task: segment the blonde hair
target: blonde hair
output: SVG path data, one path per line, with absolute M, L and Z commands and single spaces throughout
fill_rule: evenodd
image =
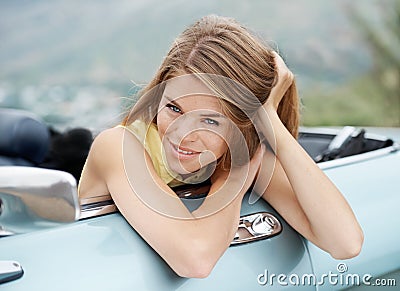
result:
M 156 122 L 155 118 L 165 85 L 165 81 L 184 74 L 197 74 L 202 73 L 222 76 L 237 82 L 249 90 L 258 99 L 244 98 L 236 98 L 233 103 L 221 98 L 223 113 L 235 123 L 242 133 L 247 144 L 250 158 L 253 156 L 260 142 L 259 137 L 249 116 L 257 110 L 261 104 L 265 103 L 276 81 L 277 73 L 275 69 L 274 60 L 271 48 L 266 45 L 233 19 L 214 15 L 210 15 L 202 18 L 185 30 L 175 41 L 153 79 L 140 93 L 141 96 L 147 95 L 144 101 L 140 99 L 130 114 L 126 116 L 122 123 L 126 126 L 139 118 L 147 122 Z M 299 101 L 295 81 L 293 81 L 280 103 L 278 109 L 278 115 L 285 126 L 292 135 L 297 138 L 299 122 Z M 219 164 L 226 169 L 230 168 L 231 159 L 229 150 L 220 160 Z

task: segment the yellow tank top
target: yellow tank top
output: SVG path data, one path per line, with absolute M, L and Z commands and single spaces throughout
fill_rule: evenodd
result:
M 165 183 L 171 187 L 174 187 L 186 184 L 192 184 L 202 180 L 202 179 L 210 169 L 204 167 L 194 174 L 184 179 L 182 176 L 167 169 L 163 159 L 163 151 L 161 139 L 159 135 L 157 126 L 152 122 L 149 126 L 143 121 L 137 120 L 127 126 L 120 125 L 117 127 L 121 127 L 126 129 L 136 137 L 143 145 L 145 149 L 149 155 L 151 159 L 155 170 L 158 175 Z
M 126 129 L 136 137 L 142 144 L 152 160 L 153 166 L 156 172 L 161 179 L 167 184 L 172 187 L 183 184 L 175 179 L 170 173 L 167 169 L 164 163 L 162 155 L 162 146 L 161 139 L 158 132 L 157 126 L 153 122 L 149 125 L 139 119 L 127 126 L 120 125 L 118 126 Z

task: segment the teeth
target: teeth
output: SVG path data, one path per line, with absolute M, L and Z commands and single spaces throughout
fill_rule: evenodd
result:
M 180 153 L 186 154 L 187 155 L 192 154 L 195 152 L 185 151 L 178 148 L 175 149 Z

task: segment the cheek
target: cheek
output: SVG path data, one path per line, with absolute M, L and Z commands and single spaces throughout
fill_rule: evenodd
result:
M 157 116 L 157 125 L 159 133 L 161 138 L 164 136 L 168 126 L 169 125 L 171 121 L 164 109 L 160 111 L 159 112 Z
M 212 151 L 215 155 L 217 159 L 221 157 L 227 150 L 228 149 L 227 145 L 225 141 L 221 136 L 214 134 L 211 135 L 213 136 L 209 136 L 205 139 L 207 143 L 206 144 L 207 148 Z

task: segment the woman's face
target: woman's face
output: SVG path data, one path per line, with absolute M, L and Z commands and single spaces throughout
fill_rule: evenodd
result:
M 219 101 L 203 83 L 191 75 L 184 75 L 168 81 L 165 88 L 160 104 L 157 117 L 157 122 L 159 134 L 163 145 L 168 166 L 171 170 L 181 174 L 186 174 L 194 172 L 218 159 L 227 151 L 228 147 L 225 141 L 228 131 L 229 119 L 222 114 L 221 106 Z

